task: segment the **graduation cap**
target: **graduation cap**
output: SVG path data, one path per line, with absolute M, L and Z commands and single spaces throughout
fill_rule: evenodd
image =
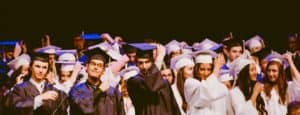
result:
M 7 63 L 7 64 L 11 69 L 16 70 L 23 65 L 28 65 L 29 66 L 31 59 L 29 55 L 27 54 L 23 54 L 19 56 Z
M 213 63 L 213 58 L 216 57 L 217 54 L 213 51 L 209 50 L 199 50 L 201 51 L 194 52 L 193 55 L 195 59 L 195 63 Z
M 198 45 L 193 48 L 197 51 L 200 50 L 210 50 L 214 51 L 220 48 L 221 46 L 221 45 L 207 38 L 205 39 Z
M 56 51 L 62 49 L 62 48 L 52 45 L 50 45 L 40 48 L 36 49 L 35 52 L 39 53 L 52 54 L 56 54 Z
M 62 64 L 60 68 L 61 71 L 73 71 L 75 66 L 74 64 Z
M 77 51 L 75 49 L 73 50 L 57 50 L 56 54 L 59 56 L 57 61 L 56 62 L 56 63 L 67 64 L 75 64 L 76 62 L 76 55 Z
M 118 73 L 117 72 L 117 76 L 121 76 L 125 79 L 123 80 L 128 80 L 130 78 L 135 76 L 139 74 L 140 72 L 139 68 L 135 66 L 131 66 L 129 67 L 125 69 L 124 69 Z
M 85 40 L 99 40 L 101 37 L 101 35 L 97 33 L 91 33 L 89 34 L 82 34 L 81 37 L 82 38 Z
M 107 42 L 104 42 L 88 47 L 88 50 L 83 53 L 86 54 L 90 59 L 88 60 L 95 59 L 99 59 L 104 61 L 107 62 L 110 57 L 115 60 L 119 60 L 123 57 L 122 56 L 118 51 L 114 50 L 112 46 L 108 43 Z
M 148 43 L 129 43 L 131 44 L 127 44 L 129 45 L 136 48 L 137 50 L 136 56 L 139 58 L 153 58 L 153 49 L 154 49 L 157 47 Z
M 165 45 L 167 54 L 169 55 L 174 51 L 176 51 L 182 49 L 180 42 L 177 41 L 177 40 L 173 40 L 171 41 Z
M 261 47 L 264 48 L 265 47 L 264 42 L 262 37 L 258 35 L 255 35 L 255 36 L 249 39 L 245 42 L 245 44 L 247 47 L 249 49 L 257 47 Z
M 271 54 L 268 55 L 265 59 L 269 62 L 274 61 L 278 62 L 284 66 L 284 68 L 287 68 L 288 67 L 288 63 L 286 59 L 279 53 L 275 51 L 272 51 Z
M 0 41 L 0 46 L 15 46 L 18 41 L 14 40 L 6 40 L 4 41 Z
M 185 54 L 181 54 L 183 55 L 176 56 L 172 58 L 171 59 L 171 63 L 170 68 L 173 69 L 177 70 L 177 71 L 181 68 L 185 66 L 192 65 L 190 66 L 194 66 L 195 65 L 193 59 L 192 55 Z

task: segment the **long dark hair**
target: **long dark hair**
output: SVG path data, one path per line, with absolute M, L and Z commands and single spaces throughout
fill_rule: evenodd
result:
M 237 81 L 236 86 L 239 87 L 239 88 L 242 92 L 246 100 L 249 100 L 251 98 L 256 81 L 252 81 L 250 78 L 249 72 L 250 68 L 250 64 L 249 64 L 246 66 L 239 72 Z M 265 109 L 265 104 L 261 96 L 259 94 L 256 99 L 256 108 L 258 111 L 258 112 L 262 114 L 265 113 L 267 114 L 267 111 Z
M 271 91 L 273 86 L 277 84 L 279 89 L 278 90 L 280 98 L 279 103 L 284 104 L 286 101 L 287 85 L 288 87 L 287 82 L 287 78 L 282 64 L 276 61 L 272 61 L 268 63 L 266 68 L 268 69 L 271 65 L 276 65 L 279 69 L 279 73 L 278 78 L 275 84 L 270 81 L 267 76 L 269 75 L 266 73 L 265 72 L 266 78 L 265 76 L 263 80 L 264 84 L 264 90 L 267 96 L 270 97 L 271 95 Z
M 177 73 L 177 78 L 176 85 L 180 95 L 182 99 L 183 105 L 182 103 L 182 108 L 185 113 L 187 110 L 187 104 L 184 94 L 184 84 L 185 80 L 184 75 L 184 67 L 180 69 Z

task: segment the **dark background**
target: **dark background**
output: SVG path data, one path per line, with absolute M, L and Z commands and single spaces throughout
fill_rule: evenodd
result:
M 125 38 L 125 40 L 138 42 L 145 38 L 153 38 L 165 43 L 171 39 L 184 40 L 191 44 L 192 42 L 199 41 L 207 37 L 219 42 L 224 36 L 230 32 L 236 37 L 242 39 L 247 39 L 256 34 L 261 35 L 269 46 L 276 50 L 283 51 L 286 46 L 287 35 L 299 31 L 298 26 L 297 8 L 290 4 L 278 3 L 282 5 L 271 5 L 267 3 L 252 4 L 248 3 L 241 3 L 244 5 L 237 5 L 229 3 L 225 4 L 219 2 L 218 4 L 212 3 L 205 3 L 179 2 L 175 3 L 165 2 L 158 2 L 152 3 L 145 1 L 131 3 L 126 1 L 112 3 L 108 3 L 101 1 L 34 1 L 13 1 L 0 4 L 0 40 L 15 40 L 24 39 L 29 45 L 36 46 L 40 45 L 40 40 L 43 34 L 48 33 L 51 37 L 55 45 L 67 48 L 72 48 L 72 38 L 84 31 L 87 33 L 100 33 L 107 32 L 113 35 L 119 35 Z M 280 6 L 288 6 L 287 12 L 281 9 L 287 9 Z M 247 4 L 250 6 L 242 6 Z M 229 7 L 227 4 L 231 4 Z

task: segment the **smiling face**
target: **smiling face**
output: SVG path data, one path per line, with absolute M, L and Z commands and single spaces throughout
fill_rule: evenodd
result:
M 267 66 L 267 71 L 266 69 L 267 73 L 267 77 L 270 82 L 276 82 L 279 77 L 279 66 L 275 64 L 269 64 L 271 65 Z
M 96 79 L 100 78 L 103 73 L 104 73 L 105 65 L 103 61 L 102 60 L 92 59 L 92 61 L 91 59 L 87 65 L 87 72 L 89 77 L 96 78 Z
M 250 80 L 255 81 L 256 81 L 257 76 L 257 72 L 255 64 L 251 63 L 253 64 L 250 64 L 249 69 L 249 74 Z
M 47 71 L 48 73 L 49 64 L 48 62 L 38 61 L 40 60 L 35 60 L 32 65 L 31 67 L 32 71 L 32 77 L 35 81 L 39 82 L 44 80 L 46 77 Z

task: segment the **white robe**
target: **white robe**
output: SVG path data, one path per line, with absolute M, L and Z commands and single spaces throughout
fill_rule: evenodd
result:
M 292 81 L 288 83 L 289 85 L 288 86 L 288 90 L 289 100 L 290 102 L 295 101 L 296 101 L 300 102 L 300 83 L 299 83 L 295 81 Z
M 249 99 L 248 102 L 245 98 L 245 97 L 239 88 L 240 87 L 235 87 L 229 92 L 230 98 L 230 102 L 233 110 L 235 114 L 236 115 L 258 115 L 258 112 Z
M 187 114 L 190 115 L 224 115 L 227 113 L 226 106 L 227 106 L 226 102 L 228 91 L 227 87 L 218 80 L 217 77 L 212 74 L 205 80 L 200 81 L 193 78 L 190 78 L 186 79 L 184 86 L 184 92 L 186 100 L 187 100 L 188 106 Z
M 182 106 L 183 103 L 182 98 L 180 94 L 176 85 L 177 84 L 173 84 L 171 87 L 173 92 L 173 94 L 177 103 L 179 109 L 181 113 L 181 115 L 185 115 L 187 114 L 183 111 Z
M 128 97 L 123 97 L 124 105 L 125 114 L 128 115 L 135 115 L 135 109 L 133 104 L 132 103 L 131 99 Z
M 287 105 L 283 104 L 280 104 L 279 101 L 280 98 L 278 92 L 273 88 L 271 91 L 271 98 L 269 99 L 267 99 L 267 97 L 264 91 L 263 93 L 262 91 L 261 95 L 263 99 L 265 104 L 265 108 L 268 113 L 268 115 L 286 115 L 287 113 Z

